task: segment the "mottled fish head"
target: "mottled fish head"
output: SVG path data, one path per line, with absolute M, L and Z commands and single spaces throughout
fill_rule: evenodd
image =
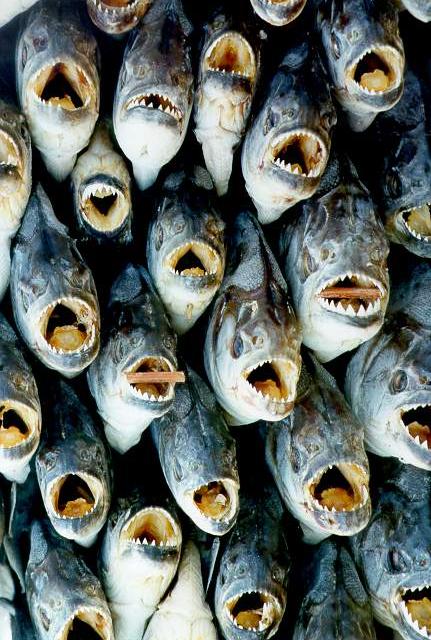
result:
M 376 215 L 369 194 L 359 182 L 348 186 L 341 185 L 322 197 L 303 206 L 302 216 L 292 236 L 288 254 L 289 269 L 286 261 L 286 271 L 289 275 L 294 305 L 303 328 L 305 345 L 314 350 L 322 361 L 327 361 L 369 339 L 381 328 L 388 301 L 389 291 L 389 279 L 386 261 L 389 249 L 382 224 Z
M 276 26 L 282 26 L 291 22 L 299 16 L 306 4 L 306 0 L 251 0 L 251 5 L 258 16 L 270 24 Z
M 356 0 L 350 4 L 342 0 L 338 0 L 321 7 L 319 14 L 319 25 L 326 54 L 330 73 L 337 97 L 345 107 L 361 111 L 377 112 L 389 109 L 400 99 L 403 89 L 403 79 L 405 63 L 403 45 L 398 30 L 398 20 L 397 9 L 392 3 L 386 2 L 379 3 L 374 0 Z
M 355 556 L 362 570 L 365 586 L 371 597 L 374 616 L 382 623 L 394 629 L 403 637 L 418 640 L 430 637 L 431 633 L 430 615 L 431 607 L 431 560 L 429 541 L 431 535 L 429 497 L 429 473 L 406 465 L 399 465 L 403 467 L 401 483 L 388 481 L 385 485 L 385 495 L 381 494 L 369 526 L 351 541 Z
M 402 4 L 414 17 L 423 22 L 429 22 L 431 19 L 431 6 L 427 0 L 402 0 Z
M 126 33 L 136 26 L 147 11 L 153 0 L 87 0 L 87 8 L 91 19 L 97 27 L 106 33 L 114 35 L 120 35 Z

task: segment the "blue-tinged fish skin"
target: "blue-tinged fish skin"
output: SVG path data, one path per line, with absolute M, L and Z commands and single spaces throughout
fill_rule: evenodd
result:
M 130 2 L 129 0 L 87 0 L 87 7 L 90 18 L 96 26 L 104 32 L 111 35 L 120 36 L 128 32 L 139 24 L 139 22 L 145 14 L 154 0 L 138 0 Z
M 273 26 L 284 26 L 290 23 L 298 17 L 306 6 L 307 0 L 279 0 L 276 2 L 264 0 L 250 0 L 253 8 L 257 15 L 263 20 Z
M 410 13 L 416 18 L 422 22 L 428 23 L 431 19 L 431 6 L 427 0 L 400 0 L 402 6 Z
M 246 188 L 257 210 L 259 221 L 263 224 L 271 223 L 300 201 L 308 198 L 316 192 L 329 157 L 332 132 L 337 120 L 325 71 L 317 51 L 309 42 L 303 42 L 289 50 L 272 80 L 267 92 L 266 97 L 246 135 L 242 149 L 242 169 Z
M 75 242 L 68 235 L 66 227 L 56 218 L 50 201 L 39 184 L 30 199 L 19 233 L 14 244 L 11 269 L 11 297 L 15 321 L 21 336 L 29 348 L 45 365 L 67 377 L 75 377 L 95 359 L 99 349 L 100 317 L 98 301 L 93 277 L 78 251 Z

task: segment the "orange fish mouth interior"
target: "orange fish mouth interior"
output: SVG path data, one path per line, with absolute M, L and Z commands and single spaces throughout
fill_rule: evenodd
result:
M 282 403 L 286 403 L 291 401 L 296 385 L 292 383 L 293 367 L 289 361 L 280 359 L 264 360 L 253 368 L 245 370 L 242 375 L 251 389 L 261 397 L 267 400 Z
M 204 485 L 203 485 L 194 491 L 193 498 L 194 504 L 205 517 L 216 520 L 221 519 L 231 510 L 231 501 L 229 493 L 227 489 L 222 481 L 214 481 Z
M 422 405 L 410 409 L 401 411 L 401 421 L 411 437 L 413 438 L 416 443 L 426 450 L 431 449 L 431 405 Z
M 0 448 L 10 449 L 19 445 L 28 439 L 32 432 L 30 421 L 28 424 L 19 411 L 18 407 L 14 407 L 13 403 L 8 402 L 0 404 Z
M 379 94 L 393 89 L 399 85 L 401 81 L 401 73 L 400 68 L 402 68 L 401 56 L 396 50 L 389 47 L 377 47 L 368 50 L 356 61 L 349 70 L 347 75 L 351 78 L 357 87 L 369 94 Z
M 59 637 L 59 640 L 108 640 L 111 636 L 108 622 L 103 613 L 90 607 L 82 610 L 78 610 L 72 619 L 68 623 Z
M 410 234 L 418 240 L 429 242 L 431 239 L 431 226 L 430 203 L 424 203 L 423 205 L 406 210 L 400 213 L 405 226 Z
M 5 191 L 2 183 L 9 175 L 21 177 L 23 160 L 19 147 L 11 136 L 3 130 L 0 130 L 0 194 Z
M 325 511 L 338 512 L 353 511 L 363 506 L 368 498 L 368 477 L 364 470 L 355 464 L 345 463 L 341 463 L 337 465 L 331 465 L 322 472 L 318 473 L 309 486 L 309 493 L 312 499 L 312 504 Z
M 206 276 L 215 275 L 221 272 L 222 266 L 221 258 L 216 250 L 206 243 L 198 241 L 190 241 L 175 248 L 168 256 L 166 260 L 166 266 L 173 275 L 184 277 L 201 278 Z
M 57 517 L 66 518 L 80 518 L 89 514 L 94 511 L 97 501 L 95 487 L 95 480 L 86 479 L 80 475 L 71 473 L 62 477 L 57 481 L 51 494 L 51 499 L 54 512 Z M 93 485 L 92 489 L 89 484 Z
M 403 614 L 409 625 L 425 633 L 421 633 L 425 638 L 430 636 L 431 632 L 431 589 L 429 585 L 418 585 L 417 588 L 402 589 L 400 605 Z
M 103 232 L 108 232 L 113 231 L 121 227 L 129 212 L 129 208 L 128 203 L 121 190 L 109 184 L 99 183 L 94 182 L 86 186 L 80 197 L 80 208 L 83 216 L 92 227 L 97 230 Z
M 42 315 L 41 328 L 41 333 L 50 349 L 55 353 L 68 353 L 79 352 L 84 348 L 88 348 L 94 342 L 95 336 L 95 328 L 91 319 L 91 315 L 89 307 L 79 299 L 68 298 L 64 300 L 60 300 L 48 306 L 44 311 Z
M 95 93 L 84 71 L 78 66 L 71 63 L 58 62 L 53 65 L 43 68 L 38 74 L 34 83 L 34 91 L 37 97 L 42 103 L 61 108 L 67 111 L 74 111 L 80 109 L 89 104 L 91 97 Z
M 273 164 L 287 173 L 310 178 L 315 178 L 321 175 L 326 165 L 326 149 L 319 138 L 310 131 L 296 131 L 285 135 L 272 146 L 271 153 L 271 159 Z
M 210 46 L 205 56 L 203 67 L 204 72 L 209 70 L 246 78 L 251 80 L 255 78 L 256 74 L 256 60 L 253 50 L 247 40 L 237 32 L 229 32 L 218 37 Z
M 129 382 L 129 385 L 138 396 L 145 400 L 155 402 L 161 402 L 172 398 L 174 393 L 174 384 L 167 382 Z M 162 372 L 170 372 L 174 371 L 174 366 L 165 358 L 161 356 L 149 356 L 141 359 L 127 372 L 129 373 Z
M 137 545 L 165 548 L 179 548 L 181 544 L 181 536 L 179 528 L 177 524 L 170 514 L 165 509 L 154 507 L 150 507 L 140 511 L 132 517 L 122 530 L 120 539 L 124 542 L 131 542 Z
M 268 631 L 275 626 L 279 622 L 281 615 L 281 608 L 275 597 L 268 593 L 263 591 L 252 591 L 237 595 L 227 601 L 226 605 L 226 613 L 235 626 L 243 629 L 258 632 Z

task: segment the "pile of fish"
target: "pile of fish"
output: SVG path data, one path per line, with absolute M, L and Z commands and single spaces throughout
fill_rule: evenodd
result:
M 0 640 L 307 640 L 431 639 L 431 227 L 430 68 L 431 2 L 423 0 L 207 0 L 1 0 L 0 19 Z

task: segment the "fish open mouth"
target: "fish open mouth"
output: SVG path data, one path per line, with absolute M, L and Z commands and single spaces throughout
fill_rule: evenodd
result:
M 272 163 L 281 170 L 291 174 L 309 178 L 316 178 L 321 176 L 326 166 L 327 158 L 327 148 L 321 138 L 311 131 L 304 129 L 290 132 L 278 138 L 272 146 L 270 152 Z
M 355 511 L 361 508 L 365 505 L 369 497 L 368 482 L 368 476 L 365 470 L 357 464 L 351 463 L 339 463 L 320 470 L 311 481 L 308 486 L 308 492 L 311 499 L 311 503 L 314 508 L 329 512 L 350 512 Z
M 4 187 L 5 179 L 12 175 L 12 176 L 17 175 L 21 178 L 22 166 L 22 156 L 18 146 L 13 138 L 5 131 L 0 129 L 0 194 L 4 192 Z
M 221 271 L 222 267 L 222 261 L 217 251 L 212 247 L 204 242 L 196 241 L 190 241 L 179 246 L 170 252 L 165 261 L 165 265 L 173 275 L 183 277 L 200 278 L 214 275 Z
M 20 403 L 8 400 L 0 401 L 0 449 L 10 449 L 17 448 L 25 442 L 29 440 L 37 430 L 38 420 L 37 414 L 31 409 Z
M 129 386 L 134 394 L 140 399 L 155 403 L 170 400 L 174 397 L 174 385 L 169 382 L 148 382 L 128 382 Z M 172 372 L 175 370 L 173 365 L 169 360 L 162 356 L 147 356 L 137 361 L 132 367 L 127 370 L 126 374 L 131 373 L 162 372 Z
M 77 298 L 64 298 L 50 304 L 43 310 L 39 324 L 41 335 L 51 351 L 57 354 L 72 354 L 87 350 L 92 346 L 95 340 L 96 332 L 95 324 L 93 320 L 93 313 L 87 303 Z
M 77 610 L 71 619 L 66 624 L 57 640 L 112 640 L 112 635 L 110 629 L 110 624 L 106 616 L 106 613 L 92 607 L 84 607 Z
M 129 100 L 126 105 L 126 110 L 129 111 L 138 108 L 145 108 L 151 110 L 158 110 L 173 118 L 176 122 L 181 123 L 183 116 L 181 110 L 176 105 L 168 96 L 156 93 L 150 93 L 146 94 L 138 94 Z
M 347 72 L 347 76 L 354 84 L 358 88 L 363 92 L 369 95 L 381 95 L 396 88 L 401 84 L 404 65 L 402 57 L 398 51 L 392 47 L 388 46 L 376 46 L 370 48 L 363 52 L 349 68 Z
M 193 492 L 193 500 L 194 504 L 201 514 L 207 519 L 216 521 L 228 519 L 234 509 L 234 501 L 233 492 L 227 481 L 217 480 L 201 486 Z
M 91 82 L 84 70 L 72 61 L 58 61 L 54 63 L 42 68 L 37 74 L 32 83 L 34 93 L 37 99 L 43 104 L 48 106 L 60 108 L 66 111 L 75 111 L 88 106 L 91 100 L 91 96 L 95 95 L 94 89 Z
M 104 10 L 111 11 L 117 13 L 123 13 L 130 12 L 143 3 L 143 0 L 93 0 L 93 4 L 97 4 L 96 5 L 100 10 Z M 148 0 L 144 0 L 145 4 Z
M 267 401 L 284 404 L 292 402 L 294 398 L 296 386 L 296 381 L 293 385 L 293 378 L 297 368 L 288 359 L 273 359 L 271 360 L 264 360 L 258 363 L 253 367 L 241 372 L 248 386 L 256 396 Z
M 416 239 L 427 243 L 431 241 L 431 226 L 430 203 L 424 203 L 423 205 L 404 210 L 400 214 L 405 228 L 408 232 L 411 235 Z
M 129 212 L 129 205 L 122 191 L 114 186 L 100 182 L 93 182 L 85 187 L 80 197 L 80 209 L 83 217 L 89 225 L 98 231 L 107 233 L 114 231 L 122 225 L 127 217 Z
M 282 608 L 276 598 L 271 594 L 265 591 L 252 591 L 244 592 L 229 599 L 225 605 L 225 610 L 230 621 L 238 628 L 255 632 L 267 632 L 279 624 L 282 613 Z
M 431 589 L 430 585 L 425 584 L 401 589 L 398 598 L 400 610 L 405 621 L 408 625 L 425 638 L 431 638 Z
M 378 282 L 364 275 L 349 272 L 345 274 L 327 281 L 317 292 L 318 301 L 325 310 L 354 318 L 363 318 L 372 317 L 381 311 L 383 301 L 386 295 L 384 287 Z
M 204 58 L 203 71 L 212 71 L 253 80 L 256 75 L 256 59 L 252 48 L 247 40 L 238 32 L 232 31 L 220 35 L 209 47 Z
M 135 545 L 150 547 L 179 549 L 182 541 L 181 531 L 177 523 L 171 515 L 164 509 L 157 507 L 150 507 L 141 510 L 132 517 L 123 528 L 120 537 L 121 541 L 133 543 Z
M 431 405 L 427 404 L 420 404 L 408 407 L 400 410 L 400 419 L 402 424 L 405 428 L 409 435 L 417 445 L 426 450 L 431 450 Z
M 57 478 L 53 483 L 48 493 L 51 505 L 51 509 L 55 516 L 64 519 L 73 519 L 82 518 L 89 515 L 94 512 L 102 496 L 102 488 L 98 479 L 83 473 L 70 473 Z

